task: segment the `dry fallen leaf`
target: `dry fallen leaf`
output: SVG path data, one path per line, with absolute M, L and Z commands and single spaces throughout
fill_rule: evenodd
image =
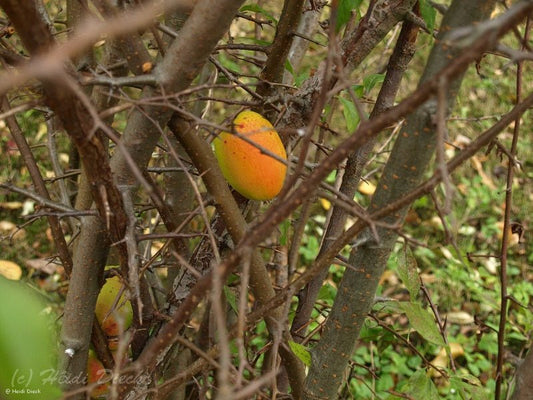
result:
M 33 269 L 38 270 L 50 275 L 56 272 L 57 267 L 58 266 L 46 259 L 33 259 L 31 260 L 26 260 L 25 263 L 27 267 Z
M 13 280 L 18 280 L 21 278 L 22 274 L 22 270 L 19 265 L 11 261 L 7 260 L 0 260 L 0 275 L 1 275 L 8 279 Z
M 0 221 L 0 232 L 7 233 L 8 233 L 12 231 L 16 228 L 16 225 L 10 221 L 5 220 L 1 220 L 3 221 Z
M 464 325 L 470 324 L 474 323 L 474 318 L 470 313 L 463 311 L 453 311 L 446 314 L 446 318 L 447 322 L 455 324 Z
M 483 168 L 482 162 L 479 157 L 475 156 L 473 156 L 470 160 L 476 170 L 481 178 L 484 185 L 486 185 L 489 189 L 494 190 L 496 190 L 496 187 L 491 178 L 485 172 Z
M 436 367 L 444 368 L 448 367 L 449 357 L 444 346 L 440 351 L 430 363 Z M 460 343 L 450 343 L 449 345 L 452 358 L 454 359 L 464 354 L 464 350 Z M 438 373 L 433 369 L 429 369 L 429 376 L 438 376 Z
M 16 201 L 13 201 L 9 202 L 4 202 L 0 203 L 0 208 L 8 209 L 9 210 L 13 210 L 17 209 L 22 208 L 23 204 L 24 203 Z

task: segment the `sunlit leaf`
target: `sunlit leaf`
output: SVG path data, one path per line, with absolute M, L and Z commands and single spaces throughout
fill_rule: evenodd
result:
M 14 201 L 10 201 L 8 202 L 4 202 L 0 203 L 0 208 L 3 208 L 9 210 L 13 210 L 22 208 L 23 204 L 22 202 Z
M 302 345 L 293 341 L 289 341 L 289 345 L 293 353 L 307 366 L 311 366 L 311 355 L 310 353 L 305 346 Z
M 448 323 L 463 325 L 466 325 L 474 323 L 474 316 L 471 314 L 467 312 L 463 311 L 451 311 L 447 313 L 446 314 L 446 319 Z
M 330 209 L 331 207 L 331 202 L 328 200 L 324 198 L 320 198 L 319 201 L 321 205 L 326 211 Z
M 372 183 L 366 180 L 362 180 L 358 186 L 358 191 L 363 194 L 369 196 L 373 195 L 376 189 L 376 186 Z
M 349 100 L 342 97 L 338 97 L 343 106 L 343 113 L 348 131 L 350 132 L 354 132 L 358 125 L 360 120 L 359 115 L 353 102 Z
M 447 368 L 450 360 L 450 355 L 454 359 L 465 354 L 464 347 L 460 344 L 455 342 L 451 342 L 448 347 L 442 347 L 438 354 L 435 356 L 431 362 L 431 365 L 442 368 Z M 429 371 L 431 376 L 435 376 L 439 374 L 434 368 Z
M 366 93 L 367 93 L 372 90 L 375 86 L 383 82 L 386 75 L 382 74 L 372 74 L 363 78 L 363 86 Z

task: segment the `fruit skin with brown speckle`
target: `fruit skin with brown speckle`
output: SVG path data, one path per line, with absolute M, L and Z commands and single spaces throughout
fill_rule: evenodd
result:
M 103 330 L 109 336 L 117 336 L 121 334 L 121 327 L 125 332 L 131 324 L 133 317 L 133 312 L 131 304 L 127 297 L 127 292 L 122 289 L 122 282 L 117 275 L 107 279 L 100 291 L 97 301 L 95 312 L 97 319 Z
M 269 121 L 256 112 L 247 110 L 238 114 L 233 122 L 234 131 L 238 134 L 222 131 L 214 141 L 215 154 L 223 174 L 226 179 L 235 190 L 245 197 L 254 200 L 269 200 L 273 198 L 280 192 L 285 179 L 287 168 L 286 164 L 268 154 L 272 154 L 283 160 L 287 159 L 286 151 L 278 134 Z M 237 135 L 243 135 L 248 141 L 241 138 Z

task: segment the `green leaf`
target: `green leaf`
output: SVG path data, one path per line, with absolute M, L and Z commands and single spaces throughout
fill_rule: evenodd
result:
M 420 304 L 412 302 L 401 302 L 402 309 L 406 314 L 412 327 L 423 337 L 430 342 L 442 346 L 446 346 L 446 345 L 437 326 L 436 322 L 432 314 L 427 309 L 423 308 Z
M 420 288 L 420 282 L 417 267 L 417 263 L 412 253 L 411 249 L 407 246 L 405 246 L 404 251 L 400 251 L 397 257 L 398 264 L 397 268 L 399 276 L 409 292 L 411 301 L 415 301 L 418 296 Z
M 266 40 L 253 37 L 243 37 L 238 39 L 243 42 L 241 43 L 249 43 L 256 44 L 262 46 L 267 46 L 271 45 L 271 41 Z M 246 51 L 250 51 L 252 50 L 248 50 Z
M 318 299 L 328 301 L 332 303 L 337 293 L 337 289 L 329 284 L 330 283 L 326 283 L 319 289 Z
M 353 102 L 342 97 L 338 97 L 343 106 L 343 113 L 348 131 L 351 133 L 355 131 L 359 123 L 360 119 L 355 106 Z
M 393 314 L 394 313 L 400 313 L 404 312 L 403 310 L 402 303 L 395 300 L 394 301 L 390 300 L 386 301 L 384 301 L 375 303 L 373 307 L 373 309 L 378 311 L 381 312 Z
M 238 307 L 236 301 L 236 295 L 229 287 L 225 286 L 223 288 L 224 294 L 230 306 L 235 313 L 238 313 Z
M 427 28 L 432 32 L 435 26 L 436 12 L 435 8 L 430 5 L 427 0 L 420 0 L 419 3 L 420 7 L 420 11 L 422 18 L 426 24 Z
M 301 247 L 300 246 L 299 253 L 308 261 L 313 261 L 316 257 L 318 253 L 319 248 L 318 250 L 319 244 L 318 239 L 314 236 L 308 236 L 306 245 Z
M 289 59 L 288 58 L 285 62 L 285 68 L 293 77 L 295 73 L 294 70 L 294 69 Z
M 219 53 L 219 60 L 222 65 L 227 69 L 228 69 L 232 72 L 236 72 L 236 73 L 240 72 L 240 65 L 236 63 L 231 59 L 223 52 Z
M 280 245 L 285 246 L 286 246 L 288 242 L 288 238 L 290 227 L 291 224 L 289 219 L 285 219 L 280 225 Z
M 358 98 L 362 98 L 365 93 L 365 89 L 364 85 L 356 84 L 358 85 L 352 85 L 352 87 L 351 87 L 354 93 Z
M 386 75 L 382 74 L 372 74 L 363 78 L 363 86 L 366 93 L 370 92 L 375 86 L 383 82 Z
M 334 170 L 329 173 L 327 179 L 326 177 L 326 182 L 330 184 L 334 184 L 335 180 L 336 180 L 337 172 L 338 171 Z
M 469 374 L 461 374 L 461 375 L 450 377 L 450 387 L 454 389 L 459 395 L 461 399 L 466 400 L 481 400 L 486 399 L 488 394 L 487 389 L 484 388 L 478 378 L 475 377 Z
M 422 369 L 417 371 L 411 376 L 405 389 L 404 393 L 409 395 L 416 399 L 434 400 L 438 400 L 440 398 L 437 389 L 432 381 L 426 374 L 425 370 Z
M 338 32 L 343 26 L 347 24 L 350 19 L 352 15 L 352 10 L 358 9 L 362 1 L 363 0 L 340 0 L 338 5 L 337 14 L 336 31 Z
M 293 341 L 288 341 L 289 345 L 293 353 L 307 366 L 311 366 L 311 355 L 308 349 L 304 346 L 300 344 Z
M 309 78 L 309 71 L 307 70 L 302 72 L 295 77 L 295 80 L 294 85 L 297 87 L 301 87 L 301 86 L 305 80 Z
M 55 346 L 56 342 L 51 323 L 43 312 L 45 307 L 34 294 L 25 286 L 19 282 L 10 281 L 0 276 L 0 304 L 7 305 L 0 308 L 0 359 L 2 365 L 0 369 L 0 387 L 4 390 L 11 390 L 13 394 L 18 393 L 27 393 L 21 396 L 16 394 L 16 398 L 26 398 L 55 399 L 60 397 L 60 390 L 52 379 L 57 373 L 55 358 Z
M 240 8 L 239 12 L 244 12 L 248 11 L 256 13 L 263 15 L 266 19 L 271 21 L 272 22 L 276 25 L 277 25 L 277 19 L 265 9 L 257 4 L 248 4 Z

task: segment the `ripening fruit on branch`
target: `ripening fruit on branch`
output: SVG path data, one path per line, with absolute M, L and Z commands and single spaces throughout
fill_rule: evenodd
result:
M 114 276 L 107 279 L 99 294 L 95 310 L 96 317 L 104 332 L 109 336 L 118 336 L 122 330 L 127 330 L 132 323 L 133 313 L 132 307 L 130 302 L 127 298 L 127 291 L 122 289 L 123 285 L 118 276 Z
M 93 388 L 90 393 L 90 397 L 94 399 L 100 398 L 104 396 L 107 392 L 109 388 L 109 377 L 106 370 L 101 362 L 97 357 L 93 349 L 89 350 L 87 366 L 87 376 L 88 384 L 100 383 Z
M 245 197 L 254 200 L 269 200 L 275 197 L 280 191 L 284 183 L 287 167 L 281 160 L 287 160 L 286 152 L 278 134 L 269 121 L 256 112 L 247 110 L 239 113 L 233 122 L 234 131 L 238 134 L 222 131 L 214 141 L 215 154 L 223 174 L 226 179 L 235 190 Z M 242 139 L 237 135 L 243 135 L 247 140 Z M 278 160 L 270 155 L 276 155 Z

